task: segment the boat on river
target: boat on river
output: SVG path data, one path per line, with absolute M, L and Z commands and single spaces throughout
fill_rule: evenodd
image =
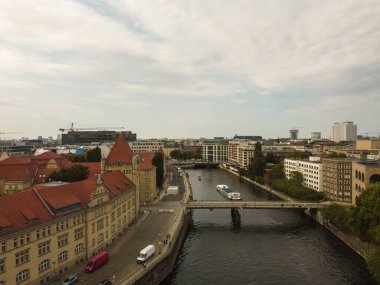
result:
M 217 191 L 218 191 L 226 197 L 231 200 L 241 200 L 241 194 L 235 190 L 226 185 L 217 185 L 216 187 Z

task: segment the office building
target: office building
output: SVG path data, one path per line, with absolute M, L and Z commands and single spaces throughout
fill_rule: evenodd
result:
M 354 125 L 352 121 L 348 121 L 346 122 L 335 122 L 332 129 L 332 140 L 336 142 L 345 141 L 355 141 L 357 137 L 357 125 Z

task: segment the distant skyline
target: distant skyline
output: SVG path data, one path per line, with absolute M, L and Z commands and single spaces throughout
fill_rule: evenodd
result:
M 72 121 L 76 127 L 123 127 L 136 133 L 139 138 L 190 138 L 243 135 L 260 135 L 266 138 L 289 137 L 289 129 L 299 127 L 299 138 L 309 137 L 312 131 L 321 132 L 324 138 L 330 138 L 333 122 L 352 121 L 358 126 L 358 134 L 380 132 L 379 120 L 380 106 L 380 1 L 371 0 L 321 1 L 196 0 L 192 1 L 58 0 L 37 0 L 33 1 L 5 0 L 0 2 L 0 132 L 21 132 L 16 134 L 0 134 L 1 137 L 30 138 L 56 136 L 61 128 L 69 128 Z

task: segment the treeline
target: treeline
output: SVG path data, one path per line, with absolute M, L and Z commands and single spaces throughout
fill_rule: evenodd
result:
M 170 156 L 171 158 L 179 160 L 188 160 L 197 159 L 201 159 L 201 148 L 199 148 L 195 151 L 189 151 L 178 149 L 171 151 Z
M 356 235 L 363 241 L 375 243 L 380 245 L 380 187 L 379 185 L 372 187 L 367 189 L 357 198 L 355 207 L 347 208 L 337 204 L 332 205 L 323 210 L 323 214 L 324 218 L 339 229 L 344 232 Z M 367 264 L 370 271 L 378 282 L 380 282 L 380 247 L 367 259 Z
M 275 164 L 269 172 L 269 183 L 272 188 L 283 192 L 299 200 L 312 201 L 318 201 L 324 199 L 324 194 L 303 186 L 303 175 L 299 172 L 293 172 L 289 180 L 285 178 L 284 170 L 282 164 Z M 267 162 L 268 163 L 273 162 L 273 157 L 268 154 L 265 158 L 262 152 L 261 144 L 258 141 L 255 146 L 254 155 L 249 164 L 246 175 L 251 179 L 261 184 L 265 183 L 263 177 Z M 295 151 L 288 154 L 288 157 L 295 158 L 302 158 L 310 156 L 303 152 Z M 240 169 L 239 174 L 242 175 L 246 174 Z
M 98 147 L 95 148 L 88 151 L 84 154 L 80 155 L 74 155 L 69 157 L 69 160 L 72 162 L 100 162 L 101 160 L 101 149 Z
M 62 168 L 61 170 L 52 172 L 49 176 L 47 180 L 51 181 L 73 182 L 87 179 L 88 175 L 89 175 L 89 171 L 88 167 L 80 165 L 73 165 L 73 166 L 66 168 Z

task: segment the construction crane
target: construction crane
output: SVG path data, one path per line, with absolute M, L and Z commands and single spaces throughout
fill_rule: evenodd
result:
M 63 132 L 67 131 L 69 132 L 73 132 L 83 130 L 96 130 L 113 129 L 126 129 L 123 127 L 105 127 L 83 128 L 74 128 L 74 123 L 71 123 L 71 127 L 69 128 L 60 128 L 59 131 Z

